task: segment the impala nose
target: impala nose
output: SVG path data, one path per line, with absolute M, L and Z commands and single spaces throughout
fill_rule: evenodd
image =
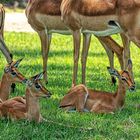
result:
M 46 97 L 46 98 L 50 98 L 52 95 L 52 93 L 51 92 L 47 90 Z
M 21 82 L 24 84 L 26 84 L 28 80 L 29 79 L 25 79 Z
M 53 95 L 52 94 L 49 90 L 48 94 L 48 98 L 49 98 Z
M 132 85 L 129 89 L 130 93 L 131 92 L 135 91 L 135 87 L 136 89 L 135 85 Z

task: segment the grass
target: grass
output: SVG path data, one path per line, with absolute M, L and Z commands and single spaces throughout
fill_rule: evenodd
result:
M 0 120 L 0 139 L 3 140 L 70 140 L 125 140 L 129 140 L 140 139 L 140 111 L 133 106 L 140 103 L 140 78 L 139 69 L 140 65 L 139 60 L 140 50 L 132 44 L 131 47 L 132 56 L 135 79 L 137 85 L 137 89 L 135 93 L 131 93 L 127 92 L 126 96 L 126 100 L 124 109 L 116 111 L 114 115 L 107 114 L 101 115 L 94 114 L 88 113 L 68 113 L 58 108 L 60 100 L 67 92 L 70 87 L 71 87 L 72 77 L 73 55 L 72 38 L 71 36 L 63 36 L 54 34 L 49 55 L 48 67 L 48 71 L 49 83 L 46 87 L 54 94 L 51 98 L 47 100 L 43 99 L 40 100 L 41 111 L 43 116 L 49 121 L 38 124 L 32 122 L 24 121 L 24 120 L 13 122 L 9 120 L 3 119 Z M 6 42 L 10 49 L 14 55 L 14 60 L 24 57 L 24 59 L 21 64 L 19 70 L 28 77 L 32 76 L 42 71 L 42 60 L 40 48 L 40 42 L 37 34 L 7 32 L 5 35 Z M 109 65 L 107 56 L 103 48 L 95 37 L 93 37 L 89 52 L 88 60 L 87 65 L 87 86 L 91 88 L 101 90 L 114 92 L 116 90 L 116 86 L 112 86 L 110 82 L 110 77 L 107 71 L 106 67 Z M 16 88 L 16 92 L 10 96 L 24 95 L 25 90 L 25 85 L 18 84 Z M 0 54 L 0 70 L 1 68 L 0 75 L 2 77 L 3 69 L 6 63 L 5 58 Z M 78 83 L 82 82 L 81 81 L 81 65 L 79 62 Z M 118 70 L 120 68 L 117 60 L 115 57 L 115 66 Z M 119 36 L 113 36 L 117 41 L 121 43 Z

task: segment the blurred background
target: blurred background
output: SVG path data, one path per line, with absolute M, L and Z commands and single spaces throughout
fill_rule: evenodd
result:
M 1 0 L 0 4 L 1 3 L 5 5 L 5 6 L 14 10 L 16 10 L 16 8 L 25 8 L 27 4 L 28 0 Z
M 5 31 L 24 32 L 34 32 L 34 31 L 30 26 L 27 21 L 27 19 L 25 13 L 25 9 L 27 5 L 28 1 L 29 0 L 0 0 L 0 3 L 3 4 L 6 12 L 5 17 L 5 24 L 4 29 Z

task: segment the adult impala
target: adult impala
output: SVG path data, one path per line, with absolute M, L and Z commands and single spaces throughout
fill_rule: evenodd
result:
M 64 23 L 61 20 L 61 16 L 60 7 L 62 0 L 29 0 L 28 3 L 26 10 L 26 14 L 29 23 L 32 27 L 38 34 L 40 38 L 41 42 L 42 53 L 43 61 L 43 70 L 46 71 L 47 67 L 48 55 L 51 41 L 52 33 L 58 33 L 68 35 L 66 34 L 71 34 L 70 30 L 68 30 Z M 113 55 L 112 50 L 116 53 L 119 59 L 122 69 L 123 67 L 122 48 L 115 42 L 113 41 L 111 37 L 101 37 L 103 38 L 98 37 L 99 41 L 100 40 L 104 47 L 109 57 L 111 67 L 113 67 Z M 87 55 L 90 42 L 91 34 L 92 33 L 95 35 L 108 35 L 108 33 L 103 31 L 104 32 L 100 32 L 95 31 L 91 32 L 84 32 L 83 35 L 84 39 L 83 40 L 83 51 L 81 59 L 82 65 L 82 83 L 86 84 L 85 83 L 85 71 Z M 80 45 L 80 37 L 79 39 L 77 32 L 74 36 L 75 39 L 78 40 L 78 45 L 76 43 L 74 46 L 74 60 L 73 79 L 73 84 L 77 83 L 76 82 L 77 72 L 78 67 L 79 49 L 81 47 L 76 48 L 76 46 L 81 46 Z M 117 26 L 115 22 L 110 22 L 110 32 L 112 33 L 116 33 L 121 31 L 120 27 Z M 47 79 L 47 73 L 45 73 L 44 78 Z
M 130 38 L 133 42 L 136 38 L 138 39 L 138 35 L 133 36 L 135 39 L 132 39 L 131 36 L 134 32 L 131 34 L 125 33 L 126 29 L 131 32 L 132 31 L 133 31 L 133 26 L 135 26 L 135 21 L 137 26 L 134 29 L 137 29 L 139 22 L 134 20 L 132 20 L 132 16 L 133 15 L 135 14 L 135 19 L 138 15 L 138 12 L 137 15 L 135 10 L 135 8 L 139 9 L 138 6 L 139 3 L 138 0 L 124 0 L 126 1 L 118 0 L 69 0 L 62 0 L 61 7 L 61 11 L 62 19 L 69 29 L 72 30 L 74 45 L 75 49 L 79 52 L 80 44 L 80 34 L 81 32 L 86 34 L 91 33 L 98 32 L 98 36 L 103 36 L 110 35 L 115 33 L 119 33 L 123 32 L 122 37 L 123 35 L 124 53 L 124 69 L 126 69 L 127 65 L 128 58 L 130 57 L 130 49 L 129 51 Z M 137 32 L 138 34 L 138 30 L 136 30 L 135 33 Z M 78 56 L 76 61 L 78 62 Z M 132 14 L 131 13 L 131 9 L 132 11 L 133 14 Z M 132 5 L 131 3 L 133 3 L 133 7 Z M 129 21 L 131 20 L 133 21 L 131 22 Z M 132 72 L 131 75 L 133 77 Z M 131 26 L 132 28 L 129 27 Z M 138 40 L 136 41 L 139 42 Z
M 11 63 L 12 61 L 12 55 L 6 45 L 4 41 L 4 26 L 5 12 L 4 8 L 2 4 L 0 4 L 0 49 L 4 55 L 8 63 Z

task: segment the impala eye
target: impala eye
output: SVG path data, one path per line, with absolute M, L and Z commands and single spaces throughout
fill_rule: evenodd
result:
M 41 87 L 38 83 L 35 83 L 35 87 L 38 89 L 42 88 Z
M 128 80 L 124 77 L 120 78 L 124 81 Z
M 14 77 L 16 74 L 16 72 L 12 71 L 11 73 Z

